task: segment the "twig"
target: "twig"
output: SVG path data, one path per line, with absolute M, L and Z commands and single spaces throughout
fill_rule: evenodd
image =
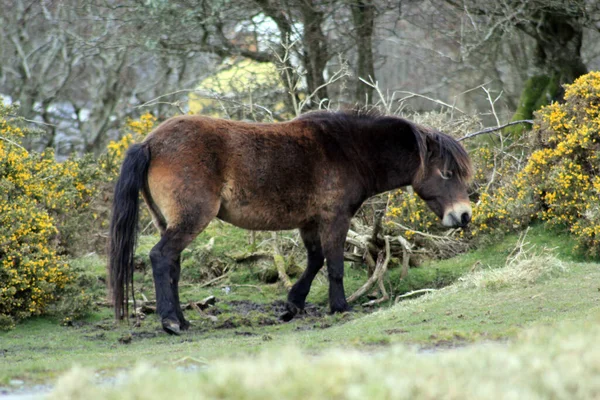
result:
M 501 125 L 500 124 L 499 118 L 496 112 L 495 108 L 495 104 L 502 94 L 502 91 L 493 101 L 491 97 L 491 93 L 486 87 L 482 87 L 482 90 L 486 93 L 491 110 L 494 117 L 496 121 L 497 126 Z
M 153 221 L 150 221 L 144 228 L 141 232 L 140 234 L 144 234 L 148 229 L 148 227 L 149 229 L 152 224 L 153 226 Z
M 186 356 L 182 358 L 173 362 L 173 364 L 178 364 L 185 363 L 191 361 L 198 364 L 206 365 L 208 364 L 207 360 L 206 360 L 202 358 L 195 358 L 190 356 Z
M 532 120 L 520 120 L 516 121 L 513 121 L 500 126 L 494 127 L 490 127 L 483 130 L 472 133 L 469 134 L 457 140 L 460 141 L 474 137 L 483 134 L 489 133 L 500 130 L 506 127 L 518 124 L 525 123 L 533 124 L 535 122 Z
M 451 104 L 449 104 L 443 101 L 436 99 L 423 95 L 420 94 L 407 91 L 396 91 L 394 92 L 401 93 L 409 95 L 397 100 L 399 101 L 397 102 L 402 102 L 414 97 L 422 98 L 435 103 L 449 108 L 453 110 L 455 109 L 461 113 L 466 115 L 466 112 Z
M 28 119 L 17 115 L 13 115 L 9 114 L 8 116 L 12 118 L 17 118 L 23 121 L 34 124 L 56 128 L 57 126 L 54 124 L 47 123 L 42 121 L 37 121 Z
M 0 136 L 0 140 L 3 140 L 24 150 L 27 154 L 29 152 L 21 145 L 9 139 L 2 136 Z
M 433 292 L 437 291 L 439 289 L 435 289 L 425 288 L 426 289 L 413 290 L 415 291 L 408 292 L 402 295 L 397 296 L 395 302 L 396 303 L 398 303 L 401 298 L 405 298 L 410 297 L 415 295 L 420 294 L 426 293 Z
M 259 291 L 261 295 L 265 296 L 266 297 L 263 291 L 260 287 L 256 285 L 246 284 L 226 284 L 228 285 L 223 285 L 222 288 L 227 287 L 246 287 L 255 289 Z
M 394 221 L 389 221 L 394 225 L 395 225 L 400 228 L 406 230 L 424 237 L 427 237 L 433 239 L 445 240 L 458 241 L 458 240 L 450 236 L 443 236 L 431 234 L 419 231 L 413 229 L 398 223 Z M 450 230 L 450 232 L 456 231 L 454 230 Z
M 529 231 L 530 227 L 527 227 L 527 229 L 519 235 L 519 237 L 515 245 L 515 247 L 507 257 L 505 264 L 508 268 L 519 260 L 522 255 L 526 253 L 525 247 L 529 245 L 529 242 L 525 242 L 527 235 Z M 534 247 L 533 245 L 529 250 Z
M 229 272 L 226 273 L 210 280 L 197 287 L 200 288 L 201 288 L 209 286 L 214 283 L 219 281 L 223 279 L 229 275 Z
M 371 300 L 365 303 L 361 304 L 364 307 L 370 307 L 389 300 L 389 296 L 387 294 L 378 299 Z

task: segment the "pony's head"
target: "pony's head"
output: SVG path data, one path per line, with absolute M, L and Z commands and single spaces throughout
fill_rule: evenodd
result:
M 449 227 L 464 227 L 471 221 L 472 213 L 467 189 L 473 173 L 470 159 L 466 151 L 454 138 L 441 133 L 420 128 L 423 140 L 418 143 L 421 165 L 413 181 L 412 185 L 415 191 L 426 203 L 431 210 L 440 218 L 443 225 Z

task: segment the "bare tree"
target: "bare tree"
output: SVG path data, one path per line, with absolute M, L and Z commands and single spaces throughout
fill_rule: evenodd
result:
M 146 46 L 137 45 L 127 38 L 135 37 L 140 27 L 130 23 L 129 14 L 133 8 L 131 3 L 112 5 L 108 2 L 80 2 L 73 0 L 61 1 L 3 0 L 2 8 L 11 12 L 1 14 L 0 49 L 4 60 L 0 72 L 0 92 L 20 104 L 20 111 L 26 118 L 41 120 L 46 133 L 29 146 L 55 146 L 60 154 L 72 151 L 100 151 L 110 136 L 116 136 L 121 125 L 126 122 L 126 117 L 136 117 L 143 111 L 134 107 L 158 95 L 171 91 L 197 79 L 199 69 L 207 64 L 204 56 L 174 55 L 161 53 Z M 157 114 L 164 112 L 164 104 L 157 104 L 151 111 Z
M 571 82 L 579 76 L 587 72 L 587 68 L 582 59 L 582 45 L 585 28 L 598 29 L 600 18 L 600 9 L 597 1 L 579 0 L 514 0 L 504 1 L 468 0 L 431 0 L 445 12 L 454 13 L 461 21 L 460 30 L 455 31 L 455 36 L 461 43 L 464 57 L 468 57 L 474 53 L 489 52 L 490 47 L 502 40 L 513 41 L 518 38 L 515 32 L 522 32 L 533 41 L 528 79 L 524 86 L 516 119 L 531 118 L 532 112 L 540 106 L 554 100 L 559 100 L 563 97 L 562 84 Z

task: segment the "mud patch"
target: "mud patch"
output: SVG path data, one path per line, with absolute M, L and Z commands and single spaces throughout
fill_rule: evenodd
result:
M 257 303 L 246 300 L 237 300 L 233 301 L 223 302 L 231 307 L 233 312 L 243 315 L 247 315 L 252 312 L 256 312 L 272 316 L 269 318 L 277 318 L 286 311 L 285 302 L 281 300 L 277 300 L 271 303 Z M 303 311 L 297 315 L 296 315 L 294 319 L 301 319 L 311 317 L 322 318 L 325 314 L 323 309 L 315 305 L 308 303 Z
M 132 337 L 136 339 L 146 339 L 153 338 L 158 336 L 158 332 L 154 331 L 155 332 L 149 331 L 135 331 L 133 332 L 132 333 Z
M 279 300 L 269 303 L 258 303 L 247 300 L 234 300 L 220 302 L 206 311 L 208 315 L 218 316 L 222 321 L 216 322 L 215 329 L 233 329 L 243 327 L 259 327 L 277 325 L 285 323 L 278 318 L 286 311 L 284 301 Z M 297 315 L 293 321 L 310 321 L 314 323 L 314 319 L 319 319 L 325 316 L 324 310 L 312 304 L 307 304 L 305 310 Z

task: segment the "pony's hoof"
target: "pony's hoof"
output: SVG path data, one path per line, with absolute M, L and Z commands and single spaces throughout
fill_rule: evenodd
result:
M 167 333 L 171 335 L 180 335 L 181 331 L 180 326 L 178 323 L 168 320 L 166 320 L 162 322 L 162 324 L 163 330 Z
M 286 302 L 286 311 L 279 317 L 281 321 L 287 322 L 291 321 L 301 310 L 301 309 L 292 303 L 288 302 Z
M 185 331 L 189 329 L 191 325 L 192 324 L 188 321 L 184 319 L 180 327 L 181 331 Z
M 331 306 L 330 309 L 331 309 L 330 314 L 334 314 L 338 313 L 342 314 L 345 313 L 352 312 L 352 308 L 347 304 L 342 304 L 344 305 L 335 306 Z

